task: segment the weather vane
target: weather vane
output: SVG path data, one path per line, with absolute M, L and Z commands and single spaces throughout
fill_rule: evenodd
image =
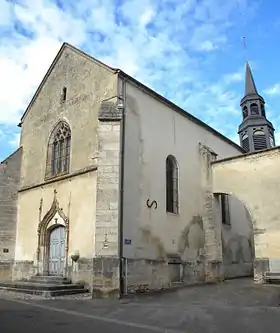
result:
M 246 36 L 244 36 L 242 37 L 243 41 L 243 45 L 244 49 L 245 59 L 247 62 L 247 47 Z

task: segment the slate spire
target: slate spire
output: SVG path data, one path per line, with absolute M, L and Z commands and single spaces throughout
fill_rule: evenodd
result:
M 243 119 L 242 123 L 239 126 L 238 132 L 240 139 L 240 143 L 243 148 L 246 152 L 252 152 L 265 149 L 271 148 L 275 146 L 274 128 L 271 122 L 266 118 L 265 107 L 265 102 L 262 96 L 260 96 L 257 90 L 252 73 L 248 60 L 246 63 L 245 78 L 245 94 L 240 103 L 241 109 L 242 109 Z
M 245 85 L 245 96 L 254 94 L 258 94 L 257 90 L 252 73 L 250 66 L 247 60 L 246 64 L 246 68 Z

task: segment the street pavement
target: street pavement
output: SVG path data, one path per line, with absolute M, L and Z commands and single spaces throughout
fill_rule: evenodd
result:
M 226 281 L 219 284 L 194 287 L 190 287 L 167 293 L 120 300 L 91 300 L 83 296 L 61 297 L 48 300 L 33 296 L 27 296 L 0 291 L 0 333 L 7 333 L 32 332 L 47 333 L 101 332 L 106 333 L 130 332 L 139 333 L 157 332 L 176 333 L 209 333 L 280 333 L 280 308 L 279 287 L 263 286 L 254 285 L 252 281 L 248 279 Z

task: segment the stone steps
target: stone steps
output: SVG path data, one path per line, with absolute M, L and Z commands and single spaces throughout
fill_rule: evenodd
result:
M 70 280 L 66 278 L 55 276 L 32 276 L 28 281 L 36 283 L 47 284 L 71 284 L 71 280 Z
M 46 297 L 59 296 L 87 293 L 88 291 L 83 284 L 74 284 L 69 280 L 65 278 L 61 277 L 47 276 L 34 276 L 29 280 L 4 282 L 0 283 L 0 289 L 10 291 L 28 294 L 39 295 Z

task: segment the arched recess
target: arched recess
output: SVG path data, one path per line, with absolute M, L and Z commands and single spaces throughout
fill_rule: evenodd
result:
M 216 222 L 221 232 L 221 238 L 223 267 L 224 278 L 246 277 L 253 276 L 253 265 L 255 257 L 254 239 L 253 232 L 254 229 L 251 214 L 245 205 L 236 197 L 228 193 L 219 193 L 213 193 L 214 197 L 215 209 L 214 208 Z
M 259 108 L 257 104 L 256 103 L 252 103 L 250 106 L 250 111 L 251 115 L 258 115 L 259 113 Z
M 244 106 L 243 109 L 243 119 L 247 118 L 248 116 L 248 110 L 247 106 Z
M 212 162 L 212 189 L 213 193 L 226 193 L 236 197 L 247 207 L 252 219 L 255 251 L 254 274 L 255 281 L 262 283 L 264 282 L 266 273 L 280 273 L 280 250 L 279 241 L 280 237 L 279 216 L 279 197 L 280 179 L 276 176 L 279 168 L 280 158 L 280 149 L 275 148 L 248 155 L 242 155 L 218 161 Z
M 49 275 L 50 272 L 49 267 L 50 240 L 51 233 L 58 228 L 65 228 L 65 255 L 64 270 L 63 275 L 66 275 L 67 269 L 68 248 L 69 232 L 69 220 L 68 218 L 60 207 L 58 201 L 56 197 L 56 191 L 55 193 L 53 202 L 51 207 L 44 217 L 39 223 L 37 232 L 38 234 L 37 257 L 37 275 Z

